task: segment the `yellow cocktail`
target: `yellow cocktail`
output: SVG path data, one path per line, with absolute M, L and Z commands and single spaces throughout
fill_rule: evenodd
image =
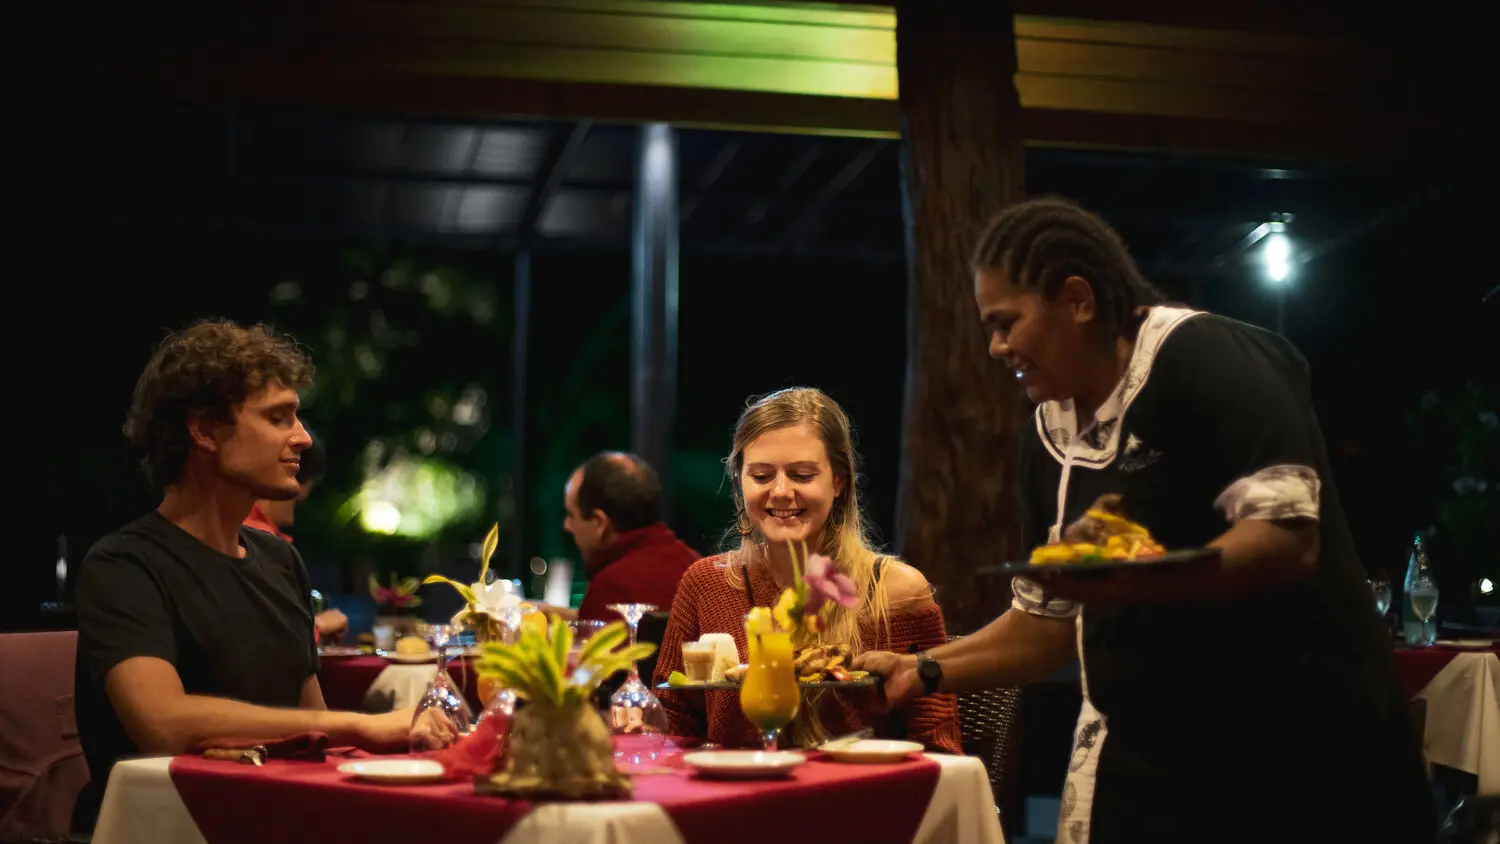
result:
M 747 671 L 740 693 L 741 710 L 762 734 L 766 750 L 776 750 L 780 732 L 797 714 L 801 696 L 794 670 L 794 650 L 790 633 L 773 630 L 769 617 L 762 618 L 753 613 L 746 620 L 748 652 Z

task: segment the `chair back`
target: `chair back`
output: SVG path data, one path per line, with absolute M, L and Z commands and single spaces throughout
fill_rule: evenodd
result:
M 660 654 L 660 646 L 663 641 L 670 613 L 658 610 L 644 614 L 637 627 L 637 642 L 650 642 L 658 646 L 658 650 L 648 657 L 639 661 L 638 667 L 643 683 L 651 684 Z
M 982 761 L 988 774 L 995 803 L 1003 828 L 1010 837 L 1016 835 L 1021 815 L 1022 800 L 1019 790 L 1022 691 L 1020 687 L 1001 687 L 957 694 L 962 746 L 965 754 L 977 757 Z
M 74 677 L 77 635 L 75 631 L 10 634 L 0 634 L 0 736 L 0 838 L 41 837 L 63 838 L 69 833 L 75 800 L 90 778 L 79 741 L 74 712 Z

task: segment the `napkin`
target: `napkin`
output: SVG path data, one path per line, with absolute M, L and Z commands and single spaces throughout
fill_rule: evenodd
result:
M 269 739 L 237 739 L 233 738 L 213 740 L 205 743 L 203 753 L 205 758 L 239 762 L 247 764 L 259 764 L 270 759 L 292 759 L 306 761 L 323 761 L 331 739 L 323 732 L 310 732 L 281 738 Z
M 442 764 L 446 776 L 453 779 L 463 779 L 487 774 L 495 770 L 501 761 L 501 742 L 504 736 L 508 735 L 509 717 L 499 711 L 491 711 L 484 716 L 470 733 L 446 748 L 421 755 L 425 758 L 431 759 Z

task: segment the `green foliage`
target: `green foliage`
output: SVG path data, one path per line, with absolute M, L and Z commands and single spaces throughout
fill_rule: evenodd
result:
M 330 452 L 329 476 L 298 509 L 298 531 L 316 545 L 376 557 L 389 569 L 394 561 L 413 559 L 421 543 L 373 534 L 360 529 L 356 511 L 361 483 L 400 458 L 433 459 L 476 475 L 482 503 L 463 518 L 437 528 L 433 538 L 458 540 L 481 532 L 487 524 L 512 514 L 493 481 L 508 469 L 506 433 L 491 427 L 495 416 L 507 413 L 511 324 L 506 273 L 454 262 L 436 261 L 398 249 L 349 248 L 332 256 L 309 258 L 271 286 L 273 318 L 310 348 L 317 370 L 315 384 L 303 397 L 303 416 Z
M 1492 536 L 1494 525 L 1500 524 L 1500 410 L 1494 391 L 1471 381 L 1456 389 L 1425 393 L 1419 408 L 1407 414 L 1407 429 L 1419 462 L 1434 468 L 1429 476 L 1436 503 L 1436 527 L 1449 561 L 1472 569 L 1471 574 L 1496 579 L 1500 561 Z
M 611 623 L 593 635 L 581 649 L 577 666 L 569 674 L 566 660 L 573 644 L 573 632 L 566 622 L 554 617 L 545 633 L 531 625 L 521 625 L 518 640 L 512 644 L 485 643 L 475 669 L 480 677 L 496 680 L 522 698 L 536 704 L 559 708 L 584 706 L 601 682 L 655 652 L 655 644 L 641 643 L 619 647 L 628 639 L 624 622 Z

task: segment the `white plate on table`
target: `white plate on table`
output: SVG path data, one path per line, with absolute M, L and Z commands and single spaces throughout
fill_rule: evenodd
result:
M 857 763 L 889 763 L 902 761 L 914 754 L 922 752 L 925 748 L 922 744 L 908 741 L 875 739 L 864 739 L 850 743 L 837 745 L 825 751 L 830 759 L 838 762 Z
M 682 757 L 683 763 L 692 768 L 702 777 L 720 779 L 758 779 L 788 776 L 792 770 L 807 760 L 802 753 L 787 751 L 732 750 L 690 752 Z
M 1495 641 L 1487 639 L 1438 639 L 1434 644 L 1443 647 L 1466 650 L 1487 650 L 1495 647 Z
M 423 664 L 436 662 L 437 658 L 436 652 L 430 652 L 426 654 L 418 655 L 401 654 L 393 652 L 388 652 L 384 657 L 390 661 L 402 664 Z
M 384 760 L 362 760 L 343 764 L 338 767 L 338 771 L 367 781 L 388 784 L 415 784 L 439 782 L 445 778 L 443 766 L 436 761 L 420 759 L 386 759 Z

